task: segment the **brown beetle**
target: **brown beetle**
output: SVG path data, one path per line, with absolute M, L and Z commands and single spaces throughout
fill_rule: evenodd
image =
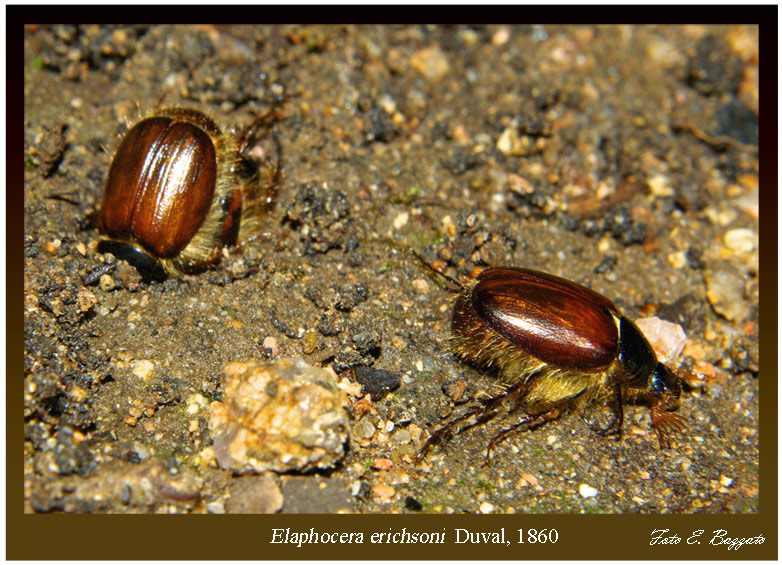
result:
M 677 408 L 681 389 L 680 378 L 658 360 L 653 349 L 638 327 L 607 298 L 577 283 L 542 272 L 517 267 L 492 267 L 484 270 L 461 290 L 455 301 L 451 325 L 451 349 L 459 357 L 480 366 L 495 368 L 503 381 L 504 390 L 468 410 L 432 434 L 419 453 L 419 459 L 430 446 L 462 431 L 453 432 L 457 425 L 471 419 L 480 424 L 495 417 L 503 404 L 510 401 L 512 410 L 521 409 L 527 416 L 492 438 L 487 451 L 487 461 L 493 447 L 516 430 L 535 428 L 557 417 L 565 410 L 609 405 L 613 412 L 613 419 L 608 426 L 601 427 L 585 419 L 592 430 L 602 435 L 621 433 L 624 403 L 647 403 L 651 408 L 652 424 L 662 447 L 668 445 L 670 433 L 684 429 L 684 418 L 670 412 Z
M 171 107 L 156 112 L 134 125 L 124 137 L 112 161 L 99 218 L 99 229 L 110 238 L 100 242 L 98 250 L 103 253 L 109 252 L 133 264 L 146 280 L 163 280 L 170 274 L 176 276 L 203 270 L 219 260 L 223 249 L 258 233 L 262 213 L 273 200 L 281 174 L 279 146 L 277 164 L 268 163 L 260 169 L 245 154 L 258 127 L 265 126 L 274 116 L 267 114 L 254 121 L 237 139 L 223 131 L 210 117 L 196 110 Z

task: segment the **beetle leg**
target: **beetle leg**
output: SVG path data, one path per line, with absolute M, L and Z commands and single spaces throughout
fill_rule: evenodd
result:
M 238 145 L 238 149 L 241 154 L 245 153 L 249 147 L 255 143 L 259 130 L 269 130 L 280 118 L 279 108 L 275 107 L 258 116 L 240 132 L 237 139 Z
M 528 383 L 521 381 L 512 385 L 498 394 L 490 397 L 479 400 L 480 405 L 473 406 L 432 433 L 421 448 L 415 458 L 416 461 L 420 461 L 431 446 L 438 444 L 457 435 L 470 428 L 488 421 L 496 417 L 499 408 L 509 396 L 513 396 L 515 405 L 519 404 L 523 398 L 528 388 Z M 453 431 L 459 424 L 475 416 L 477 416 L 474 421 Z
M 487 467 L 491 459 L 491 452 L 494 447 L 509 436 L 512 433 L 522 426 L 529 425 L 533 428 L 533 423 L 536 421 L 537 417 L 526 417 L 512 426 L 501 431 L 492 438 L 486 450 L 486 453 L 482 467 Z
M 659 444 L 661 449 L 669 448 L 671 444 L 671 435 L 679 432 L 683 432 L 686 428 L 686 419 L 682 416 L 678 414 L 673 414 L 664 410 L 660 410 L 658 406 L 654 406 L 651 411 L 651 416 L 653 428 L 658 437 Z
M 267 193 L 263 205 L 268 206 L 274 202 L 282 177 L 283 154 L 282 145 L 279 138 L 278 121 L 282 118 L 278 106 L 259 116 L 250 124 L 241 131 L 237 139 L 238 151 L 243 158 L 256 161 L 248 156 L 249 150 L 259 143 L 259 131 L 265 130 L 267 136 L 269 131 L 275 146 L 276 160 L 266 153 L 263 157 L 263 164 L 269 172 L 269 183 L 264 188 Z
M 473 406 L 464 413 L 433 432 L 420 449 L 415 458 L 416 462 L 420 461 L 431 447 L 435 445 L 442 444 L 444 439 L 447 439 L 459 434 L 466 428 L 461 428 L 454 433 L 452 430 L 458 424 L 468 419 L 477 414 L 485 412 L 486 408 L 483 406 Z
M 615 429 L 617 434 L 621 434 L 622 427 L 623 423 L 623 399 L 622 388 L 618 383 L 615 387 L 615 396 L 616 406 L 615 419 L 616 425 Z
M 622 388 L 620 384 L 616 384 L 614 388 L 614 402 L 611 407 L 613 411 L 613 419 L 607 427 L 603 428 L 587 419 L 582 412 L 581 417 L 593 433 L 603 436 L 616 435 L 621 433 L 623 421 L 623 399 Z
M 270 205 L 275 201 L 277 192 L 279 188 L 282 177 L 283 156 L 282 155 L 283 152 L 281 143 L 279 139 L 279 134 L 277 122 L 277 117 L 272 124 L 272 137 L 274 141 L 276 149 L 276 161 L 272 161 L 270 157 L 265 157 L 266 165 L 271 172 L 271 178 L 269 183 L 266 187 L 266 205 Z
M 562 413 L 569 402 L 573 400 L 571 396 L 544 412 L 533 415 L 528 415 L 512 426 L 501 431 L 492 438 L 488 446 L 484 462 L 482 466 L 485 467 L 489 464 L 491 457 L 491 452 L 494 447 L 520 428 L 524 427 L 526 431 L 537 428 L 554 419 L 558 418 Z

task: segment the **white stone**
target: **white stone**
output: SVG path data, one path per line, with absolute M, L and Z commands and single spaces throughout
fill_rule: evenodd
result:
M 579 494 L 584 498 L 592 498 L 598 495 L 598 490 L 591 486 L 583 483 L 579 485 Z

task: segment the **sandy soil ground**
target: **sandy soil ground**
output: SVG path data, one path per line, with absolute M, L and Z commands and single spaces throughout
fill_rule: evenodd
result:
M 36 27 L 25 28 L 25 252 L 24 481 L 26 512 L 193 513 L 253 512 L 752 513 L 758 510 L 758 30 L 751 27 L 340 27 Z M 486 445 L 505 419 L 470 429 L 417 463 L 412 458 L 428 434 L 496 384 L 496 375 L 453 358 L 447 347 L 452 294 L 409 252 L 411 248 L 459 278 L 481 265 L 518 265 L 544 270 L 588 285 L 612 299 L 633 319 L 654 315 L 680 325 L 688 337 L 680 366 L 691 374 L 679 408 L 689 427 L 669 449 L 659 449 L 644 406 L 628 407 L 622 439 L 596 437 L 575 413 L 509 439 L 495 448 L 490 465 L 482 466 Z M 111 158 L 127 125 L 164 104 L 194 107 L 240 129 L 285 94 L 277 129 L 283 156 L 283 179 L 273 207 L 264 218 L 264 235 L 230 254 L 209 272 L 159 283 L 144 283 L 133 268 L 96 252 L 101 235 L 94 226 Z M 225 400 L 221 372 L 229 362 L 291 357 L 330 368 L 343 380 L 351 429 L 345 456 L 328 472 L 233 473 L 216 465 L 209 419 L 209 403 Z M 374 379 L 383 379 L 390 393 L 367 396 Z

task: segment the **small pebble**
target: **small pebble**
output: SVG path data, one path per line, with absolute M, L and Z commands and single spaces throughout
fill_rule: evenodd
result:
M 597 496 L 598 490 L 591 486 L 587 484 L 579 484 L 579 494 L 584 498 L 591 498 Z
M 378 470 L 387 471 L 393 468 L 393 463 L 390 459 L 384 458 L 376 458 L 372 464 L 372 468 Z
M 268 353 L 270 357 L 274 358 L 280 353 L 280 349 L 278 344 L 275 338 L 270 336 L 264 338 L 262 346 L 263 350 Z
M 310 332 L 305 334 L 302 343 L 302 352 L 308 355 L 313 353 L 317 349 L 318 345 L 318 338 L 314 333 Z
M 512 155 L 521 156 L 525 155 L 533 148 L 532 143 L 529 137 L 519 135 L 517 122 L 513 121 L 503 132 L 497 140 L 496 147 L 499 151 L 505 155 Z
M 423 293 L 427 291 L 429 287 L 429 283 L 425 279 L 420 278 L 414 279 L 411 283 L 412 287 L 419 293 Z
M 339 380 L 338 385 L 339 388 L 349 395 L 355 397 L 360 397 L 362 394 L 363 384 L 351 381 L 347 378 L 342 378 L 344 379 Z
M 522 474 L 521 479 L 531 486 L 535 487 L 538 486 L 538 480 L 535 476 L 531 474 L 525 473 L 526 474 Z
M 372 395 L 372 400 L 378 400 L 384 397 L 385 395 L 398 389 L 400 385 L 400 374 L 391 371 L 364 366 L 357 366 L 354 371 L 356 381 L 363 385 L 363 391 Z
M 85 313 L 87 312 L 96 304 L 97 300 L 96 296 L 90 291 L 84 288 L 80 288 L 77 295 L 77 301 L 79 308 L 80 312 Z
M 131 366 L 132 372 L 138 377 L 144 379 L 148 377 L 154 369 L 154 365 L 151 361 L 147 360 L 139 360 L 131 362 Z
M 491 39 L 492 45 L 498 47 L 503 45 L 509 41 L 510 35 L 510 31 L 508 27 L 502 27 L 493 34 Z
M 758 236 L 753 230 L 741 228 L 742 229 L 734 229 L 727 232 L 724 237 L 725 245 L 734 253 L 747 255 L 754 251 L 757 245 Z
M 670 179 L 665 175 L 657 174 L 648 179 L 647 183 L 652 194 L 659 197 L 666 197 L 673 196 L 674 192 L 670 184 Z
M 408 223 L 409 217 L 409 212 L 400 212 L 396 217 L 393 222 L 394 229 L 399 230 Z
M 410 66 L 416 70 L 428 80 L 434 82 L 438 81 L 446 76 L 450 70 L 450 66 L 447 58 L 443 52 L 437 47 L 430 47 L 418 51 L 411 56 L 410 61 Z
M 686 251 L 679 251 L 668 254 L 667 259 L 669 263 L 673 268 L 677 269 L 681 269 L 687 265 Z
M 662 67 L 667 69 L 679 64 L 686 62 L 686 57 L 677 48 L 675 44 L 659 37 L 657 38 L 651 38 L 646 47 L 646 53 L 650 59 L 656 62 Z
M 383 483 L 377 485 L 372 488 L 372 492 L 379 498 L 379 503 L 389 503 L 396 493 L 395 489 L 391 486 Z
M 738 321 L 746 315 L 748 308 L 743 299 L 745 281 L 741 276 L 728 268 L 723 269 L 708 269 L 704 275 L 707 287 L 707 298 L 716 312 L 731 321 Z
M 734 208 L 720 210 L 717 214 L 717 219 L 718 223 L 722 226 L 726 226 L 730 224 L 735 221 L 738 215 Z
M 230 487 L 230 497 L 225 503 L 226 513 L 231 514 L 274 514 L 282 508 L 284 501 L 283 495 L 274 478 L 268 475 L 259 477 L 249 475 L 232 480 Z
M 480 505 L 479 509 L 482 514 L 488 514 L 493 513 L 495 509 L 494 505 L 488 502 L 484 502 Z
M 411 433 L 407 430 L 400 429 L 395 432 L 390 438 L 391 442 L 402 445 L 407 444 L 411 441 L 412 437 Z
M 759 219 L 759 192 L 756 187 L 750 192 L 738 198 L 734 202 L 735 206 L 739 208 L 756 219 Z
M 531 194 L 534 192 L 534 188 L 531 182 L 527 179 L 518 175 L 512 173 L 508 175 L 508 189 L 519 194 Z
M 680 325 L 669 322 L 656 317 L 649 317 L 636 320 L 635 323 L 647 338 L 653 347 L 660 361 L 664 363 L 668 363 L 676 359 L 681 355 L 687 340 L 685 332 Z
M 54 240 L 46 242 L 45 247 L 48 252 L 53 255 L 56 255 L 58 250 L 62 243 L 62 241 L 58 239 L 54 239 Z
M 375 412 L 372 406 L 371 394 L 366 394 L 354 402 L 352 404 L 353 411 L 355 419 L 360 420 L 364 414 L 369 413 L 373 413 Z
M 473 46 L 479 41 L 479 37 L 476 31 L 469 29 L 459 31 L 459 36 L 465 46 Z
M 375 427 L 372 423 L 367 420 L 363 420 L 357 424 L 354 429 L 359 438 L 367 439 L 371 439 L 374 435 L 376 431 Z
M 106 292 L 113 290 L 115 287 L 115 281 L 111 276 L 107 274 L 102 274 L 99 280 L 99 285 L 102 290 Z
M 390 115 L 392 115 L 396 112 L 397 108 L 396 103 L 393 98 L 390 94 L 383 94 L 378 100 L 378 105 Z
M 105 300 L 98 308 L 99 313 L 104 316 L 109 314 L 115 310 L 119 304 L 119 300 L 114 296 L 108 296 Z
M 209 402 L 205 397 L 198 393 L 190 395 L 187 399 L 185 413 L 192 416 L 208 408 Z
M 469 136 L 465 128 L 462 124 L 456 124 L 453 129 L 451 136 L 455 141 L 461 141 L 463 142 L 467 140 Z

